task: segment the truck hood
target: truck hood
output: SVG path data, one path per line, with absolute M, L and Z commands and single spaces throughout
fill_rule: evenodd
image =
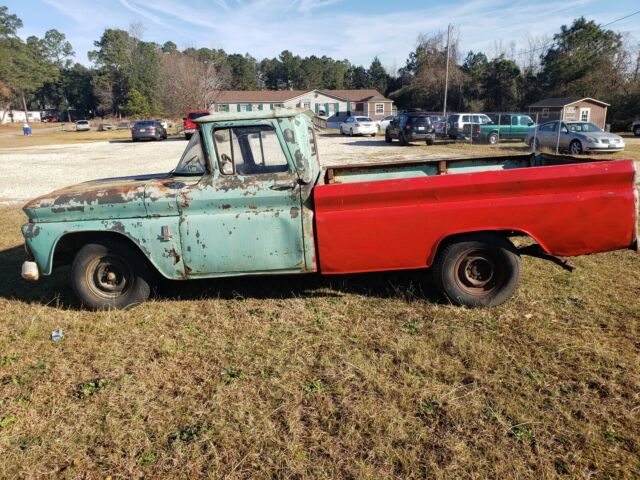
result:
M 31 222 L 54 222 L 84 220 L 127 218 L 147 215 L 147 203 L 162 198 L 175 205 L 175 197 L 179 189 L 172 184 L 170 175 L 166 173 L 149 175 L 102 179 L 78 184 L 60 189 L 30 201 L 23 208 Z M 175 208 L 170 209 L 175 215 Z

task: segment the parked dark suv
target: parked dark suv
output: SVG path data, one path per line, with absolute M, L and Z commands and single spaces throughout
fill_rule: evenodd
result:
M 385 141 L 390 144 L 394 138 L 399 140 L 400 145 L 406 145 L 414 141 L 424 140 L 427 145 L 433 145 L 435 137 L 435 126 L 430 117 L 426 112 L 413 112 L 409 111 L 398 115 L 390 122 L 385 131 Z
M 136 122 L 131 129 L 132 139 L 135 142 L 141 139 L 147 139 L 158 140 L 167 138 L 167 132 L 159 121 L 155 120 L 142 120 Z

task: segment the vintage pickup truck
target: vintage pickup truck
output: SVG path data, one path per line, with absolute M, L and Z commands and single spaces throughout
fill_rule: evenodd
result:
M 530 154 L 487 158 L 378 163 L 321 168 L 312 120 L 302 111 L 279 109 L 268 112 L 214 114 L 196 119 L 198 127 L 175 169 L 168 173 L 93 181 L 65 188 L 29 202 L 24 209 L 30 221 L 22 229 L 29 258 L 23 265 L 22 276 L 30 281 L 51 273 L 55 266 L 71 262 L 71 285 L 83 304 L 90 308 L 125 308 L 147 300 L 155 275 L 177 280 L 244 275 L 309 273 L 338 274 L 431 267 L 435 285 L 453 303 L 470 307 L 498 305 L 508 299 L 517 287 L 522 271 L 520 255 L 525 253 L 549 258 L 567 267 L 566 262 L 555 257 L 637 248 L 637 202 L 634 164 L 631 160 L 593 161 Z M 510 237 L 528 236 L 536 243 L 516 249 Z

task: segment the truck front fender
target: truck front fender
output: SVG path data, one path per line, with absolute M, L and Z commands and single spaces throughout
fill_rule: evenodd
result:
M 129 240 L 161 275 L 170 279 L 185 279 L 185 272 L 178 230 L 178 217 L 159 217 L 154 218 L 45 223 L 30 223 L 23 226 L 23 233 L 27 247 L 33 256 L 42 275 L 50 275 L 53 269 L 54 257 L 59 254 L 61 245 L 68 242 L 76 252 L 83 245 L 97 238 L 118 236 Z M 162 235 L 163 227 L 167 227 L 168 236 Z

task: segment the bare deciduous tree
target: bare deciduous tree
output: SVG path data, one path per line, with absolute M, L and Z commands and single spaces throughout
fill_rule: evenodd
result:
M 195 55 L 176 53 L 163 53 L 163 97 L 164 109 L 169 115 L 180 116 L 190 109 L 195 108 L 208 108 L 215 100 L 224 83 L 224 79 L 219 65 L 212 62 L 203 62 Z

